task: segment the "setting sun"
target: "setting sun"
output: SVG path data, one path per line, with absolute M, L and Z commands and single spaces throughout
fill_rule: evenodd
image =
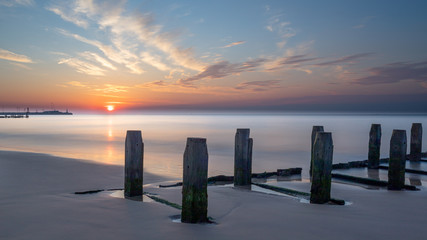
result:
M 113 105 L 107 105 L 106 107 L 108 111 L 113 111 L 115 109 Z

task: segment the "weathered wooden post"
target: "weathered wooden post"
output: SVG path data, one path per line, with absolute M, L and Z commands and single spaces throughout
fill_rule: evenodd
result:
M 182 203 L 181 222 L 188 223 L 195 223 L 208 222 L 207 213 L 208 202 L 207 201 L 207 184 L 208 162 L 208 152 L 205 138 L 187 138 L 186 146 L 183 158 L 183 175 L 182 198 Z
M 371 169 L 378 169 L 379 167 L 380 152 L 381 138 L 382 133 L 381 132 L 381 125 L 379 124 L 372 124 L 371 127 L 369 135 L 369 142 L 368 163 L 368 168 Z
M 411 129 L 411 134 L 410 153 L 410 160 L 413 161 L 420 161 L 421 157 L 422 145 L 422 135 L 423 133 L 422 128 L 422 124 L 420 123 L 413 123 Z
M 127 131 L 125 145 L 125 173 L 124 192 L 125 198 L 129 199 L 138 200 L 142 200 L 143 190 L 143 158 L 144 146 L 142 140 L 142 136 L 141 131 Z
M 332 136 L 330 132 L 318 132 L 316 135 L 313 147 L 313 159 L 312 180 L 310 200 L 310 204 L 311 203 L 321 204 L 329 202 L 330 198 L 331 182 L 332 160 L 333 156 L 333 147 Z
M 400 190 L 404 188 L 405 180 L 405 173 L 406 155 L 407 145 L 406 130 L 393 130 L 392 136 L 390 142 L 390 154 L 388 174 L 388 190 Z
M 250 133 L 250 129 L 237 129 L 235 137 L 235 146 L 234 169 L 234 186 L 240 187 L 251 188 L 252 163 L 252 155 L 253 139 L 249 137 Z
M 317 132 L 324 132 L 324 127 L 322 126 L 313 126 L 312 130 L 311 141 L 311 153 L 310 168 L 309 170 L 310 180 L 312 175 L 313 157 L 313 148 L 315 139 Z

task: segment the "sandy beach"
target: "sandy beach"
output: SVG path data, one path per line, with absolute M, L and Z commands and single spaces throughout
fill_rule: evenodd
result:
M 123 182 L 123 166 L 103 165 L 80 160 L 61 158 L 45 154 L 18 152 L 0 151 L 0 239 L 242 239 L 276 238 L 281 239 L 425 239 L 427 232 L 426 225 L 427 197 L 426 187 L 420 186 L 421 191 L 408 191 L 394 192 L 383 189 L 371 190 L 358 186 L 336 183 L 332 183 L 332 196 L 352 203 L 347 206 L 306 204 L 294 198 L 238 189 L 228 186 L 208 186 L 208 214 L 218 224 L 186 224 L 173 222 L 171 218 L 180 214 L 180 210 L 155 202 L 137 202 L 111 196 L 112 192 L 103 192 L 85 195 L 77 195 L 73 192 L 97 189 L 122 188 Z M 144 191 L 154 194 L 173 203 L 181 204 L 181 187 L 158 189 L 158 183 L 177 180 L 144 173 Z M 309 192 L 310 183 L 305 181 L 279 183 L 283 186 Z

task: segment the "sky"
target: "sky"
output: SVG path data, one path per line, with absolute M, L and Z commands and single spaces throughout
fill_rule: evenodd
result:
M 242 0 L 224 1 L 92 1 L 88 0 L 66 1 L 0 0 L 0 104 L 3 109 L 48 109 L 52 107 L 73 110 L 103 111 L 110 104 L 117 110 L 260 110 L 283 111 L 402 111 L 427 112 L 427 1 L 421 0 L 404 1 L 378 0 L 343 1 L 339 0 L 311 1 L 246 1 Z

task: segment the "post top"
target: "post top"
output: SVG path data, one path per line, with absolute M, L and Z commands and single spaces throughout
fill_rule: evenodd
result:
M 130 133 L 141 132 L 141 130 L 127 130 L 127 133 Z
M 399 133 L 399 134 L 406 133 L 406 130 L 398 129 L 393 129 L 393 134 L 396 133 L 396 134 Z
M 237 131 L 250 131 L 250 128 L 237 128 Z
M 188 137 L 187 140 L 187 142 L 203 143 L 207 142 L 206 141 L 206 138 L 190 137 Z
M 316 134 L 321 135 L 330 135 L 333 133 L 329 132 L 319 132 Z

